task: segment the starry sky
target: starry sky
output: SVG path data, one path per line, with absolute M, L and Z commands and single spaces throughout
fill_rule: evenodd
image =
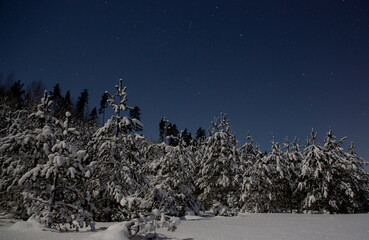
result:
M 112 92 L 119 78 L 123 78 L 128 90 L 128 105 L 141 107 L 145 136 L 150 139 L 158 139 L 158 125 L 162 117 L 166 117 L 181 129 L 188 128 L 193 134 L 199 126 L 207 129 L 214 117 L 226 113 L 241 145 L 245 142 L 248 129 L 263 151 L 269 150 L 273 135 L 281 143 L 286 136 L 302 138 L 301 144 L 314 127 L 318 132 L 318 137 L 321 141 L 330 126 L 337 137 L 349 136 L 347 142 L 354 141 L 360 156 L 369 161 L 369 1 L 339 0 L 305 1 L 301 0 L 269 1 L 190 1 L 109 1 L 92 0 L 86 1 L 65 0 L 61 1 L 2 1 L 0 7 L 0 72 L 5 76 L 12 72 L 26 85 L 35 80 L 42 80 L 49 91 L 56 83 L 60 83 L 63 93 L 70 89 L 75 101 L 84 87 L 89 90 L 89 108 L 98 107 L 102 95 L 105 90 Z

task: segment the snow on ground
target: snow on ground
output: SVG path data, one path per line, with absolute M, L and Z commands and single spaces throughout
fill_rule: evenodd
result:
M 222 217 L 206 216 L 202 217 L 188 216 L 182 220 L 178 228 L 175 232 L 169 232 L 164 229 L 159 229 L 159 239 L 175 239 L 198 240 L 210 239 L 214 240 L 219 239 L 235 240 L 244 239 L 292 239 L 296 240 L 313 239 L 349 239 L 353 240 L 364 239 L 369 239 L 369 214 L 343 215 L 277 214 L 241 214 L 236 217 Z M 127 239 L 123 223 L 96 223 L 96 233 L 83 228 L 80 232 L 59 232 L 45 228 L 41 226 L 33 220 L 25 221 L 17 221 L 10 219 L 5 216 L 0 216 L 0 240 L 19 240 L 23 239 L 32 240 L 80 240 L 89 239 L 93 240 L 102 239 L 108 240 Z

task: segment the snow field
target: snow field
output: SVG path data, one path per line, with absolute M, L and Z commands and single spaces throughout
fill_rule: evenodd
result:
M 203 217 L 191 216 L 187 216 L 181 222 L 178 228 L 175 232 L 169 232 L 164 229 L 158 229 L 159 239 L 190 239 L 203 240 L 207 239 L 218 240 L 238 240 L 243 239 L 251 240 L 268 239 L 301 240 L 320 239 L 365 240 L 369 239 L 369 214 L 328 215 L 302 214 L 240 214 L 236 217 L 221 217 L 207 216 Z M 12 220 L 7 218 L 0 218 L 0 240 L 7 240 L 83 240 L 87 239 L 96 240 L 123 240 L 128 239 L 126 229 L 124 223 L 96 223 L 97 232 L 91 232 L 88 228 L 83 229 L 79 232 L 60 232 L 50 229 L 46 229 L 33 220 L 11 223 Z

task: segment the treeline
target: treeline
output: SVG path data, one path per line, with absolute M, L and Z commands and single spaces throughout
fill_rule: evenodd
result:
M 35 111 L 23 108 L 13 109 L 6 100 L 1 103 L 1 120 L 0 159 L 1 172 L 0 185 L 0 209 L 23 218 L 33 217 L 51 227 L 60 228 L 67 223 L 74 227 L 92 225 L 94 221 L 129 221 L 132 234 L 153 229 L 158 223 L 174 230 L 177 221 L 169 216 L 182 216 L 186 214 L 197 214 L 205 210 L 211 210 L 218 215 L 229 216 L 236 215 L 238 211 L 261 212 L 361 213 L 369 211 L 369 174 L 363 169 L 364 161 L 358 157 L 352 143 L 347 151 L 343 149 L 343 139 L 337 139 L 329 128 L 321 145 L 317 141 L 317 133 L 313 130 L 310 138 L 302 145 L 296 139 L 291 142 L 284 140 L 283 147 L 273 138 L 271 151 L 265 154 L 254 143 L 251 136 L 247 136 L 248 141 L 240 148 L 225 113 L 213 120 L 207 134 L 200 127 L 194 139 L 187 131 L 175 131 L 174 125 L 164 118 L 159 125 L 161 143 L 153 142 L 136 133 L 142 126 L 139 119 L 123 114 L 131 109 L 127 104 L 126 88 L 120 82 L 114 95 L 106 91 L 108 105 L 116 112 L 102 127 L 85 124 L 73 120 L 73 114 L 68 111 L 58 117 L 55 113 L 55 102 L 52 95 L 45 92 Z
M 66 111 L 70 112 L 72 115 L 71 119 L 75 122 L 94 124 L 98 127 L 100 125 L 99 116 L 100 114 L 103 124 L 105 121 L 106 109 L 108 105 L 108 96 L 105 92 L 102 95 L 99 108 L 94 107 L 90 111 L 88 106 L 89 100 L 89 96 L 88 89 L 83 89 L 76 101 L 73 101 L 70 90 L 67 90 L 63 95 L 62 88 L 58 82 L 53 88 L 53 90 L 48 92 L 53 103 L 52 109 L 51 109 L 53 116 L 60 118 L 64 117 Z M 31 82 L 26 88 L 20 79 L 16 81 L 14 73 L 10 73 L 5 80 L 0 76 L 0 102 L 9 106 L 12 111 L 19 110 L 36 111 L 42 97 L 45 90 L 44 83 L 40 80 Z M 141 109 L 137 106 L 129 110 L 129 116 L 140 120 L 141 116 Z M 138 132 L 142 131 L 142 128 L 136 128 L 135 131 Z

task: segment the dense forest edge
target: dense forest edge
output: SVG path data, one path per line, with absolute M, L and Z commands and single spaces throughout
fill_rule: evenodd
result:
M 102 94 L 100 107 L 87 112 L 88 90 L 84 89 L 74 104 L 68 90 L 63 96 L 59 84 L 54 85 L 53 91 L 45 91 L 41 81 L 32 82 L 24 91 L 24 85 L 10 75 L 6 83 L 0 83 L 0 210 L 18 218 L 27 219 L 31 217 L 48 227 L 63 230 L 90 227 L 93 231 L 95 221 L 125 221 L 131 235 L 141 235 L 160 227 L 175 230 L 181 217 L 187 214 L 197 215 L 201 212 L 211 210 L 217 216 L 235 216 L 240 211 L 244 212 L 333 213 L 363 213 L 369 211 L 369 174 L 363 167 L 368 164 L 357 155 L 353 142 L 346 151 L 343 146 L 346 138 L 336 138 L 331 128 L 326 132 L 321 145 L 317 140 L 317 134 L 313 129 L 309 138 L 303 144 L 297 139 L 290 141 L 287 137 L 282 144 L 273 139 L 270 152 L 262 152 L 249 134 L 246 142 L 240 147 L 226 114 L 221 114 L 211 122 L 208 132 L 199 127 L 194 138 L 187 130 L 179 131 L 176 125 L 164 118 L 159 123 L 159 140 L 148 140 L 140 134 L 144 126 L 140 121 L 140 108 L 128 106 L 126 89 L 121 78 L 116 86 Z M 105 110 L 110 106 L 115 113 L 108 118 Z M 102 118 L 103 125 L 99 124 L 99 114 Z

